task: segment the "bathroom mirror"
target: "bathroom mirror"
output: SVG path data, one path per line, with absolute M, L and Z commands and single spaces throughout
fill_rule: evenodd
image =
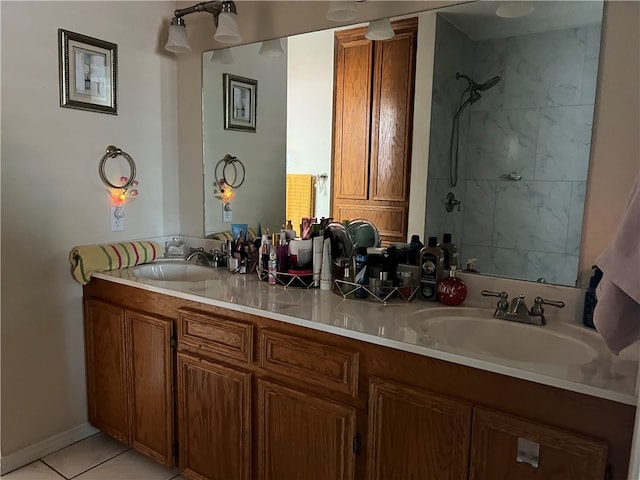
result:
M 459 246 L 461 264 L 475 257 L 480 273 L 574 286 L 576 282 L 599 50 L 602 2 L 531 2 L 534 11 L 526 17 L 505 19 L 496 16 L 496 2 L 474 2 L 420 14 L 420 28 L 430 25 L 437 27 L 428 53 L 424 38 L 419 39 L 417 70 L 428 71 L 433 82 L 416 83 L 416 97 L 429 97 L 429 102 L 416 103 L 414 131 L 421 117 L 429 134 L 428 168 L 414 150 L 413 164 L 428 185 L 410 185 L 414 194 L 426 196 L 426 209 L 417 212 L 424 218 L 425 231 L 409 232 L 437 236 L 449 231 Z M 221 203 L 214 198 L 212 167 L 227 153 L 238 156 L 247 165 L 247 181 L 253 177 L 257 182 L 236 191 L 233 219 L 245 223 L 250 210 L 256 210 L 266 226 L 279 228 L 284 216 L 286 173 L 330 174 L 333 83 L 333 29 L 282 39 L 283 57 L 258 56 L 259 44 L 231 48 L 233 64 L 211 62 L 212 52 L 203 52 L 203 102 L 205 234 L 231 229 L 230 224 L 222 222 Z M 258 80 L 257 133 L 222 131 L 222 109 L 214 101 L 222 101 L 222 73 L 230 73 Z M 480 97 L 463 108 L 458 121 L 458 177 L 455 187 L 450 183 L 450 142 L 454 116 L 467 98 L 461 94 L 471 85 L 472 80 Z M 330 178 L 316 187 L 316 215 L 329 216 Z M 450 191 L 460 203 L 448 213 L 445 202 Z M 242 154 L 239 149 L 250 147 L 257 153 Z M 482 85 L 497 75 L 501 79 L 491 85 Z M 465 76 L 456 80 L 456 71 Z

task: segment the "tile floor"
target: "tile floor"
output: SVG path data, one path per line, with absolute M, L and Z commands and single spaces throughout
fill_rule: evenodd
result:
M 153 480 L 185 480 L 176 469 L 168 469 L 125 445 L 101 433 L 98 433 L 85 439 L 53 453 L 19 469 L 1 476 L 2 480 Z

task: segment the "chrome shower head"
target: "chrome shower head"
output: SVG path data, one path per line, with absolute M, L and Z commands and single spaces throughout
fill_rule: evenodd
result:
M 500 80 L 500 76 L 495 76 L 485 82 L 481 84 L 476 83 L 473 79 L 466 75 L 456 72 L 456 80 L 463 78 L 468 81 L 468 86 L 467 90 L 471 92 L 485 91 L 495 86 Z

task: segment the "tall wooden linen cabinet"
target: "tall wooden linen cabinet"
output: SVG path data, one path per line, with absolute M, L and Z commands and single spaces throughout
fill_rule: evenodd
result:
M 366 219 L 377 225 L 382 242 L 406 241 L 408 218 L 415 66 L 418 19 L 412 18 L 391 23 L 396 35 L 391 40 L 373 41 L 365 39 L 366 27 L 335 32 L 336 47 L 334 95 L 333 170 L 332 211 L 335 221 Z

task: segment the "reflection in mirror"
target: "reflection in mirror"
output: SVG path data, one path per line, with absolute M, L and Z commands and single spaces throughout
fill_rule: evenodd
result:
M 462 268 L 467 258 L 476 258 L 480 273 L 569 285 L 576 283 L 598 61 L 602 2 L 533 2 L 535 12 L 524 18 L 506 19 L 495 16 L 495 2 L 476 2 L 419 14 L 419 35 L 416 70 L 433 78 L 433 91 L 429 92 L 425 81 L 416 83 L 412 184 L 412 198 L 426 196 L 426 210 L 411 203 L 410 214 L 420 218 L 425 231 L 414 231 L 424 237 L 451 233 L 459 249 Z M 222 205 L 214 197 L 212 166 L 229 152 L 247 164 L 247 184 L 237 191 L 233 203 L 233 221 L 278 228 L 285 219 L 285 173 L 318 176 L 331 172 L 334 30 L 283 38 L 284 57 L 259 57 L 259 44 L 232 48 L 234 64 L 224 65 L 210 62 L 211 52 L 203 53 L 203 102 L 205 233 L 230 230 L 230 223 L 222 222 Z M 229 73 L 258 80 L 257 133 L 233 132 L 223 130 L 222 73 Z M 451 134 L 455 112 L 461 108 L 461 95 L 471 84 L 463 77 L 456 80 L 457 71 L 480 85 L 499 75 L 500 81 L 475 92 L 479 96 L 459 113 L 457 185 L 450 185 Z M 313 181 L 316 216 L 329 216 L 330 178 L 325 183 Z M 427 170 L 419 146 L 427 143 L 417 131 L 431 128 Z M 450 191 L 462 203 L 448 213 L 445 202 Z M 427 179 L 427 189 L 415 180 L 419 177 Z M 431 126 L 425 124 L 431 110 Z

